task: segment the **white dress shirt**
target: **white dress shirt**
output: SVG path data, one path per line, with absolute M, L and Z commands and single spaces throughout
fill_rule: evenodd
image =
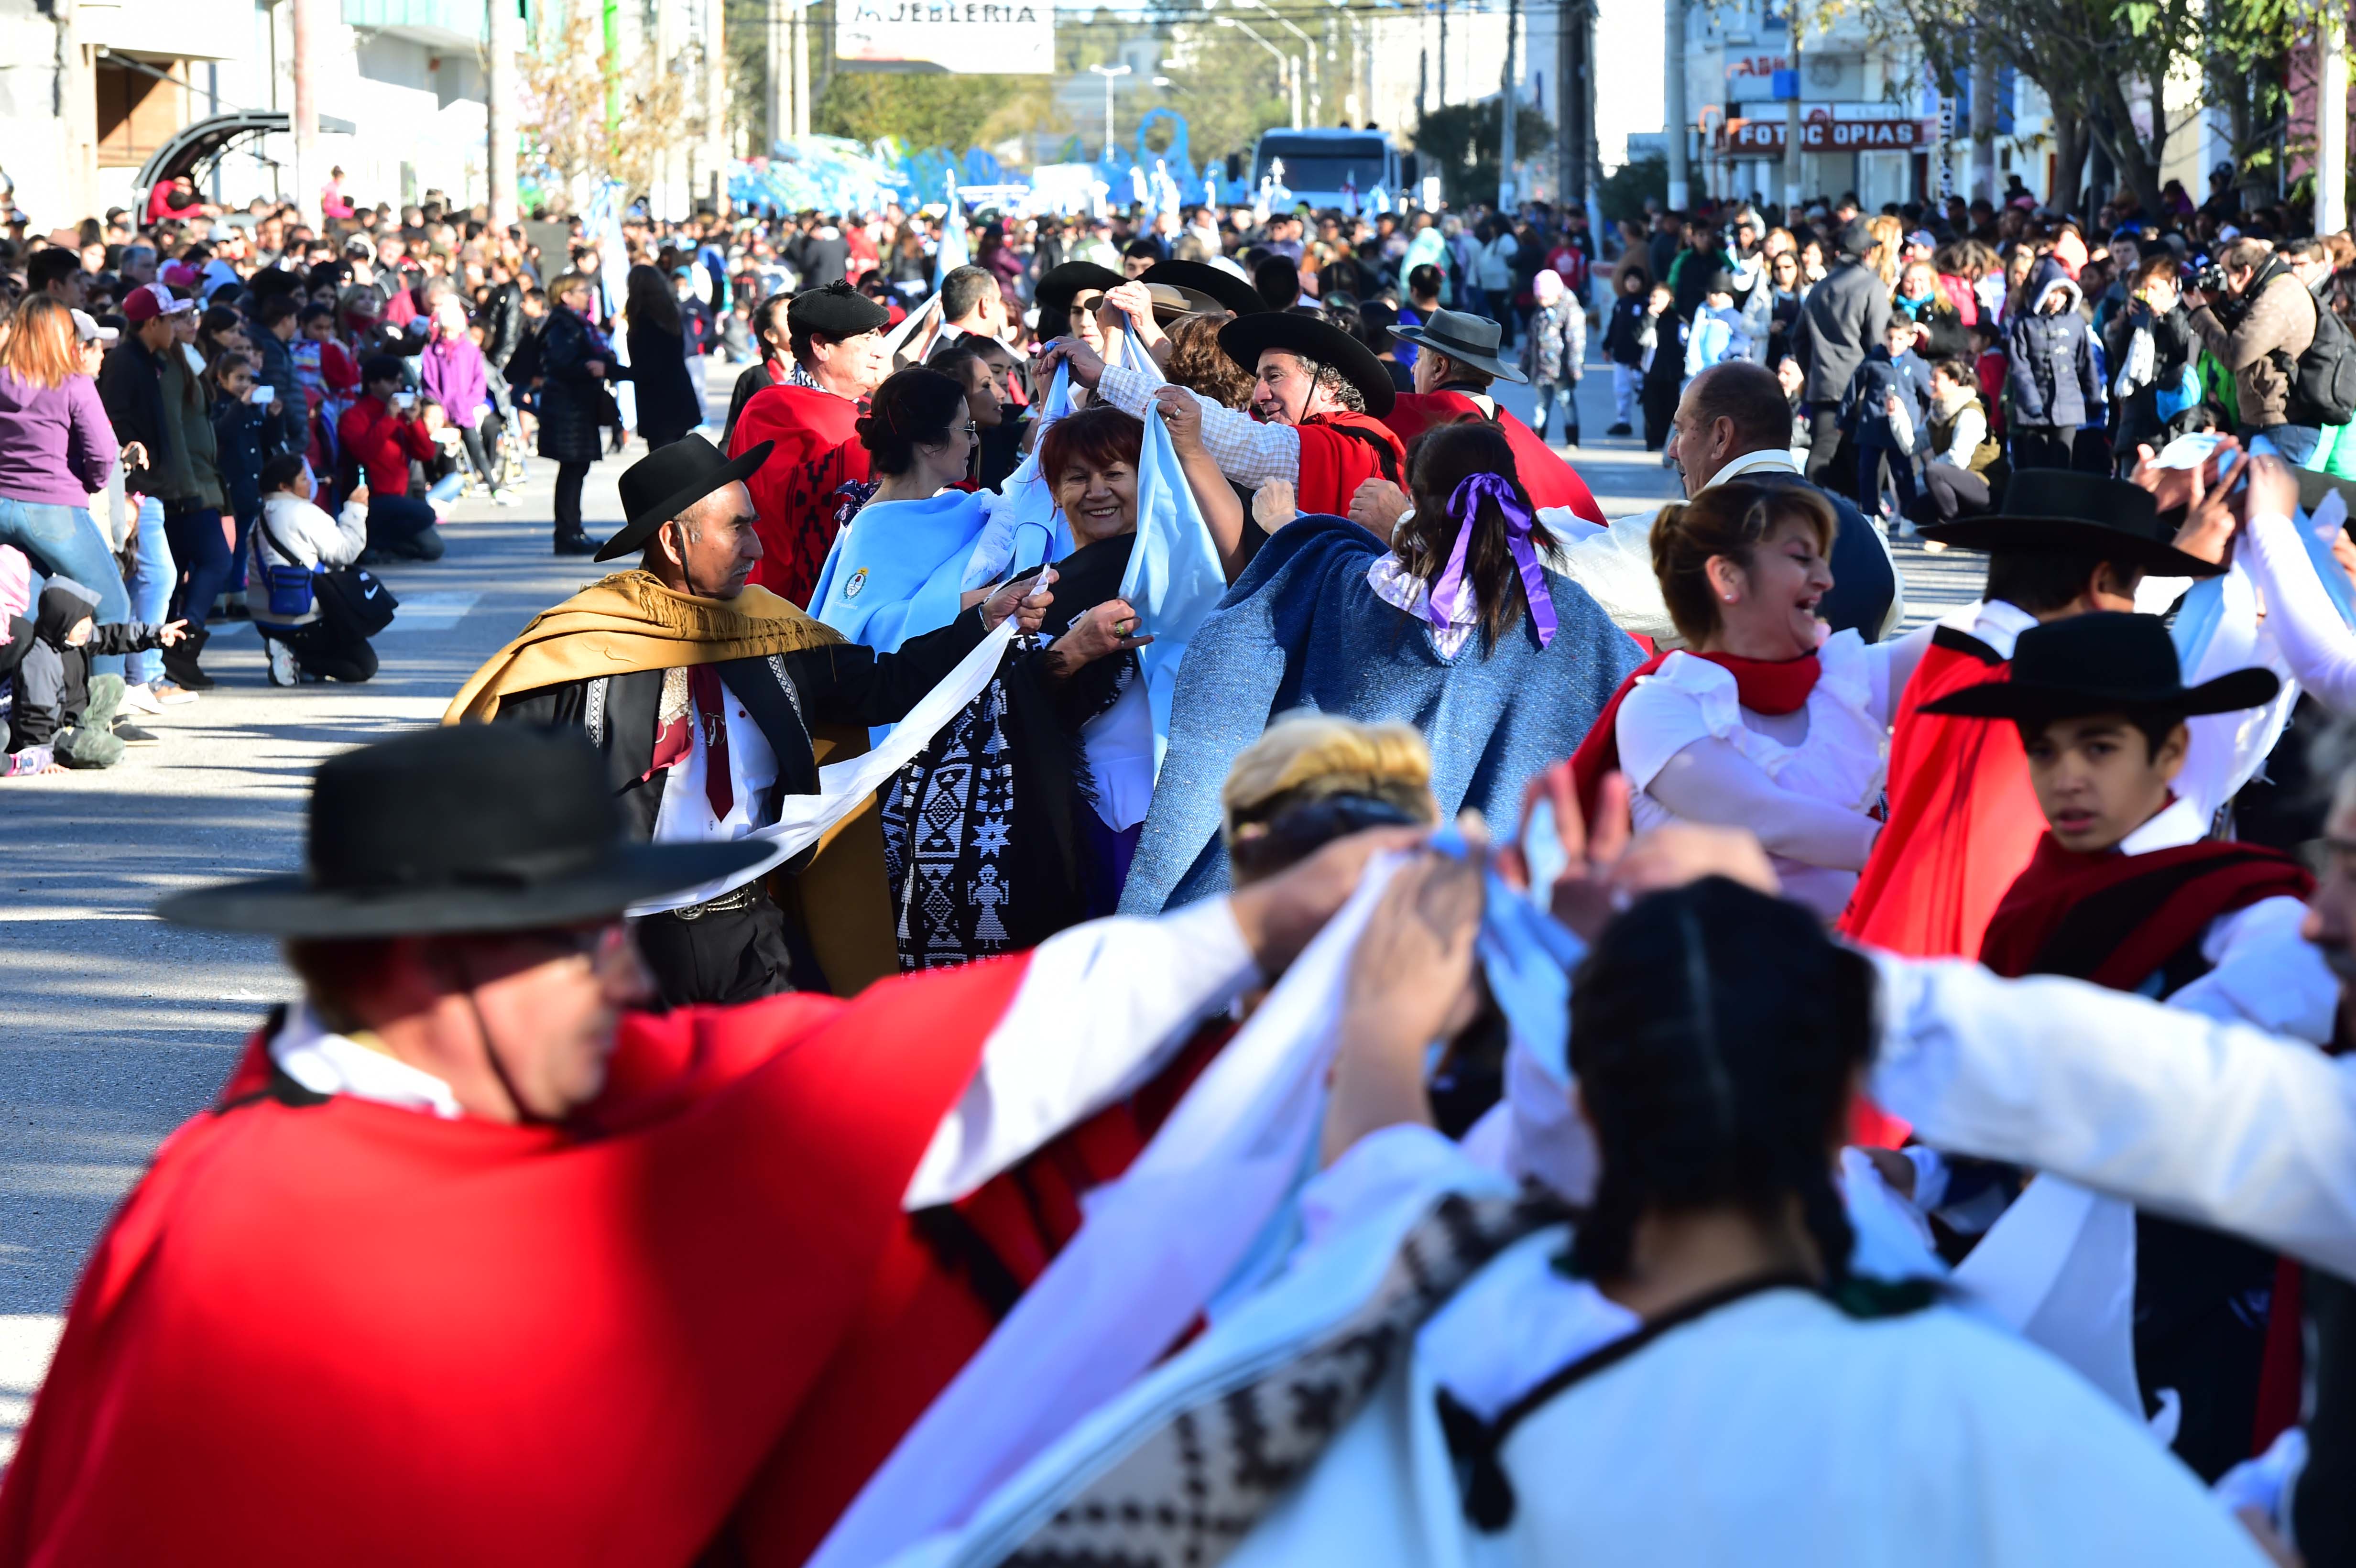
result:
M 324 1027 L 306 1001 L 297 1001 L 288 1011 L 284 1023 L 266 1049 L 278 1067 L 303 1088 L 320 1094 L 342 1094 L 455 1120 L 464 1113 L 445 1081 Z
M 755 809 L 777 779 L 777 760 L 766 738 L 736 697 L 723 688 L 722 708 L 728 744 L 728 763 L 734 799 L 725 818 L 715 817 L 705 787 L 709 763 L 701 712 L 690 706 L 691 741 L 688 756 L 671 767 L 661 795 L 652 838 L 657 843 L 723 842 L 744 838 L 764 824 L 754 819 Z M 643 915 L 708 901 L 755 879 L 758 871 L 749 871 L 729 883 L 690 890 L 683 893 L 634 906 L 629 913 Z

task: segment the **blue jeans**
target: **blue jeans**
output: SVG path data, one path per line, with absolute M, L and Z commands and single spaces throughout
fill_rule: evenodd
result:
M 1555 382 L 1538 381 L 1533 384 L 1537 433 L 1547 439 L 1553 421 L 1553 411 L 1558 401 L 1565 411 L 1564 427 L 1569 441 L 1575 444 L 1580 433 L 1580 412 L 1577 400 L 1577 383 L 1572 381 Z
M 1912 459 L 1892 442 L 1874 439 L 1878 433 L 1860 424 L 1856 440 L 1858 464 L 1857 492 L 1860 508 L 1870 517 L 1878 511 L 1880 497 L 1879 467 L 1885 458 L 1897 493 L 1899 517 L 1906 516 L 1915 507 L 1916 492 Z
M 2265 437 L 2284 461 L 2295 467 L 2304 467 L 2313 455 L 2320 441 L 2320 427 L 2284 423 L 2255 429 L 2252 437 Z
M 151 624 L 164 623 L 179 576 L 166 530 L 164 501 L 155 496 L 142 496 L 137 513 L 137 563 L 130 586 L 132 620 Z M 149 684 L 162 676 L 161 652 L 149 648 L 127 656 L 125 676 L 131 684 Z
M 0 544 L 15 546 L 26 554 L 36 571 L 45 578 L 64 577 L 95 592 L 100 598 L 99 622 L 120 623 L 132 620 L 131 603 L 111 549 L 87 508 L 0 497 Z M 122 656 L 102 656 L 91 658 L 92 673 L 120 675 L 124 671 Z
M 185 585 L 175 595 L 175 613 L 198 630 L 203 627 L 218 595 L 234 581 L 235 560 L 230 540 L 224 536 L 222 512 L 206 506 L 167 508 L 166 526 L 175 560 L 186 571 Z

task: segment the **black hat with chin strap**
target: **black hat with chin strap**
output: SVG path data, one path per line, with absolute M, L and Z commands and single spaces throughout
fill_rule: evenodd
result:
M 1922 711 L 1946 715 L 2034 721 L 2115 712 L 2186 718 L 2260 707 L 2275 699 L 2281 682 L 2271 670 L 2255 667 L 2235 670 L 2196 687 L 2184 687 L 2176 648 L 2164 624 L 2156 616 L 2116 612 L 2099 612 L 2069 616 L 2024 630 L 2016 641 L 2008 678 L 1968 686 L 1922 706 Z
M 627 520 L 594 554 L 594 560 L 605 561 L 639 552 L 663 524 L 674 518 L 712 492 L 746 478 L 760 467 L 774 448 L 774 442 L 761 442 L 731 461 L 702 436 L 691 433 L 639 459 L 622 474 L 618 487 Z
M 1220 349 L 1248 374 L 1257 375 L 1260 355 L 1270 348 L 1294 354 L 1309 363 L 1340 375 L 1359 391 L 1370 414 L 1378 420 L 1392 411 L 1398 394 L 1387 368 L 1362 341 L 1312 315 L 1271 311 L 1227 321 L 1218 333 Z
M 156 905 L 162 920 L 204 929 L 331 940 L 547 929 L 610 919 L 628 908 L 753 868 L 773 852 L 761 841 L 629 844 L 598 752 L 577 732 L 516 722 L 445 726 L 359 748 L 327 760 L 315 774 L 303 870 L 176 893 Z
M 1919 529 L 1921 539 L 1957 547 L 1986 551 L 2071 552 L 2131 566 L 2151 574 L 2173 577 L 2217 576 L 2224 568 L 2173 548 L 2174 529 L 2158 509 L 2152 495 L 2128 481 L 2059 469 L 2026 468 L 2011 473 L 2000 512 Z

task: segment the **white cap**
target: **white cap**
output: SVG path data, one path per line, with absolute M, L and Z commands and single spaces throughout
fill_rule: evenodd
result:
M 70 312 L 76 328 L 79 341 L 85 343 L 94 342 L 108 343 L 115 341 L 119 336 L 118 329 L 102 325 L 89 314 L 80 309 L 74 309 Z

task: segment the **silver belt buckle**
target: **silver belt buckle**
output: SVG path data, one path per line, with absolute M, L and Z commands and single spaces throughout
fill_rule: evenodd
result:
M 731 912 L 749 907 L 756 896 L 755 883 L 748 882 L 738 888 L 713 899 L 671 912 L 676 919 L 685 922 L 693 922 L 712 913 Z

